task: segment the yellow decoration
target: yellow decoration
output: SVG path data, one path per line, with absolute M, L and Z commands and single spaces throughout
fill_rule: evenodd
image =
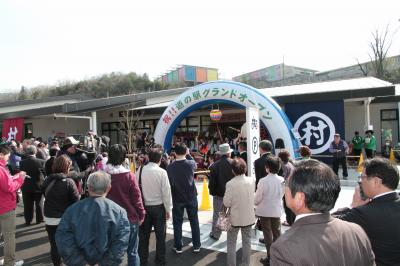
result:
M 363 156 L 363 152 L 362 154 L 361 152 L 360 157 L 358 165 L 357 172 L 362 173 L 363 169 L 363 163 L 364 159 Z
M 391 149 L 389 159 L 391 162 L 396 163 L 396 161 L 393 149 Z
M 203 183 L 202 200 L 199 209 L 199 210 L 204 211 L 211 210 L 212 208 L 210 202 L 210 197 L 207 182 L 206 178 L 203 179 Z
M 220 120 L 222 116 L 222 112 L 218 109 L 214 109 L 210 111 L 210 119 L 213 121 L 218 121 Z
M 132 160 L 132 162 L 130 164 L 130 170 L 133 174 L 134 173 L 136 172 L 136 168 L 134 160 Z

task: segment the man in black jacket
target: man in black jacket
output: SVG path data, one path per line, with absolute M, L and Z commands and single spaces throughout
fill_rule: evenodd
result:
M 259 143 L 259 147 L 261 156 L 254 162 L 256 179 L 256 189 L 258 184 L 259 180 L 267 175 L 266 171 L 265 164 L 267 157 L 272 156 L 273 156 L 272 151 L 272 147 L 273 149 L 272 143 L 268 140 L 264 140 Z
M 28 174 L 21 189 L 22 190 L 24 209 L 25 224 L 30 226 L 33 216 L 34 204 L 36 209 L 36 224 L 43 222 L 43 217 L 42 210 L 40 202 L 42 197 L 42 194 L 40 188 L 41 182 L 43 182 L 44 176 L 44 167 L 45 161 L 41 159 L 36 158 L 36 147 L 33 145 L 28 145 L 25 151 L 28 158 L 23 160 L 20 163 L 20 170 L 24 171 Z
M 77 149 L 77 146 L 80 142 L 71 136 L 65 139 L 62 148 L 58 152 L 56 157 L 66 154 L 70 159 L 72 163 L 70 170 L 70 176 L 75 182 L 77 184 L 78 190 L 83 197 L 87 196 L 85 193 L 85 186 L 87 178 L 92 171 L 92 167 L 91 162 L 88 158 L 87 154 Z
M 365 162 L 363 171 L 361 175 L 361 189 L 356 189 L 355 193 L 353 197 L 352 209 L 347 209 L 336 212 L 334 215 L 340 219 L 359 224 L 364 230 L 370 239 L 373 251 L 375 255 L 377 265 L 400 265 L 400 228 L 399 224 L 400 218 L 400 198 L 397 192 L 395 191 L 399 183 L 399 172 L 396 165 L 393 165 L 389 160 L 382 158 L 375 158 Z M 368 200 L 363 200 L 360 198 L 363 193 Z
M 232 170 L 230 157 L 232 150 L 227 142 L 219 146 L 219 151 L 221 154 L 221 158 L 210 167 L 209 188 L 210 193 L 213 197 L 213 215 L 212 230 L 210 234 L 210 237 L 215 240 L 218 240 L 221 234 L 221 230 L 218 229 L 216 225 L 218 219 L 218 215 L 222 208 L 223 203 L 223 199 L 225 192 L 225 187 L 227 182 L 231 180 L 234 176 Z
M 238 147 L 239 153 L 239 157 L 243 159 L 246 163 L 247 165 L 247 143 L 245 141 L 241 141 L 241 143 L 240 141 Z

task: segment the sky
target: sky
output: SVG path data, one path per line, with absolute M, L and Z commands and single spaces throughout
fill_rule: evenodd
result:
M 135 72 L 140 74 L 147 73 L 152 80 L 181 64 L 218 68 L 221 79 L 230 79 L 235 76 L 272 65 L 281 63 L 323 71 L 351 65 L 368 60 L 369 49 L 368 44 L 372 37 L 371 32 L 377 29 L 384 30 L 389 24 L 392 43 L 389 55 L 400 55 L 400 0 L 347 0 L 323 1 L 305 0 L 301 1 L 289 0 L 270 1 L 262 0 L 205 0 L 199 1 L 167 0 L 153 1 L 115 0 L 111 1 L 91 0 L 0 0 L 0 92 L 20 91 L 21 86 L 53 85 L 65 81 L 75 81 L 112 72 Z

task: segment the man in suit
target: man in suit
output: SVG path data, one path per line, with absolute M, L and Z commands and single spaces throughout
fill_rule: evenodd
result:
M 43 222 L 43 217 L 42 210 L 40 202 L 42 197 L 42 194 L 40 188 L 40 184 L 43 180 L 44 176 L 44 167 L 45 161 L 41 159 L 36 158 L 36 147 L 33 145 L 28 145 L 25 151 L 27 156 L 28 157 L 20 162 L 20 170 L 25 171 L 30 178 L 27 177 L 21 189 L 22 190 L 24 209 L 25 224 L 30 225 L 33 219 L 34 204 L 36 209 L 36 224 Z
M 256 180 L 255 189 L 257 189 L 258 184 L 261 178 L 262 178 L 268 175 L 267 174 L 265 166 L 267 158 L 273 156 L 272 151 L 273 147 L 272 143 L 268 140 L 262 140 L 259 144 L 260 156 L 261 154 L 260 158 L 259 158 L 254 161 Z M 259 238 L 259 242 L 264 244 L 265 242 L 263 237 Z
M 365 232 L 359 225 L 352 223 L 343 221 L 332 217 L 329 212 L 334 206 L 340 191 L 340 181 L 329 166 L 316 160 L 311 159 L 309 160 L 301 161 L 297 164 L 293 175 L 290 179 L 285 189 L 285 197 L 287 205 L 296 215 L 296 219 L 291 228 L 278 238 L 271 246 L 271 256 L 270 261 L 271 265 L 375 265 L 375 261 L 370 242 Z
M 400 218 L 400 199 L 399 194 L 395 191 L 399 183 L 399 172 L 396 165 L 392 164 L 388 159 L 382 158 L 375 158 L 364 162 L 364 167 L 361 176 L 361 193 L 368 199 L 362 200 L 360 194 L 360 189 L 357 188 L 353 197 L 352 209 L 346 209 L 336 212 L 335 215 L 340 219 L 358 224 L 362 227 L 370 239 L 376 258 L 376 265 L 400 265 L 400 228 L 399 224 Z
M 239 141 L 238 149 L 239 153 L 239 157 L 243 159 L 246 163 L 247 165 L 247 143 L 245 141 L 241 141 L 240 143 Z
M 227 142 L 219 146 L 219 151 L 222 157 L 217 161 L 210 167 L 209 188 L 210 193 L 213 197 L 213 215 L 212 230 L 209 236 L 214 240 L 218 240 L 221 234 L 221 230 L 216 226 L 217 221 L 219 212 L 222 210 L 223 202 L 223 198 L 225 193 L 226 183 L 231 180 L 234 176 L 232 171 L 231 162 L 230 158 L 232 150 Z
M 267 175 L 265 167 L 265 163 L 268 156 L 272 156 L 272 147 L 273 149 L 272 143 L 268 140 L 264 140 L 259 143 L 260 154 L 261 156 L 254 162 L 256 179 L 256 189 L 258 184 L 259 180 Z

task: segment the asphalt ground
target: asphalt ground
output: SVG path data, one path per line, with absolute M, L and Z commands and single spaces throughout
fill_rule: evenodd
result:
M 194 253 L 192 248 L 190 236 L 191 234 L 189 223 L 186 219 L 183 225 L 183 237 L 184 245 L 182 254 L 177 254 L 172 250 L 173 244 L 173 229 L 171 219 L 167 225 L 167 233 L 166 244 L 167 250 L 166 255 L 167 265 L 174 265 L 182 266 L 191 265 L 226 265 L 226 233 L 222 234 L 220 240 L 216 242 L 210 239 L 208 235 L 211 229 L 212 211 L 199 211 L 199 217 L 202 247 L 200 253 Z M 23 207 L 21 202 L 17 207 L 16 234 L 16 260 L 24 259 L 25 265 L 52 265 L 49 252 L 50 247 L 48 238 L 44 223 L 37 225 L 25 226 L 24 217 L 20 216 L 23 212 Z M 262 233 L 258 232 L 252 235 L 251 242 L 252 246 L 251 265 L 262 265 L 259 261 L 261 257 L 266 257 L 265 246 L 257 242 Z M 338 208 L 348 206 L 351 201 L 354 188 L 350 187 L 343 187 L 336 204 L 334 210 Z M 154 265 L 155 251 L 155 237 L 153 232 L 150 241 L 149 252 L 150 250 L 149 266 Z M 237 264 L 239 265 L 241 260 L 241 250 L 240 235 L 239 233 L 238 240 Z M 203 182 L 197 182 L 198 195 L 199 205 L 201 202 Z M 3 247 L 0 247 L 0 257 L 3 257 Z M 288 227 L 282 226 L 282 233 L 288 229 Z M 127 265 L 126 257 L 122 265 Z M 212 197 L 209 197 L 211 202 L 212 207 Z M 284 214 L 281 219 L 284 221 Z
M 23 207 L 19 205 L 17 208 L 16 235 L 16 260 L 24 259 L 24 265 L 52 265 L 49 250 L 50 252 L 50 247 L 48 238 L 44 223 L 38 225 L 34 224 L 26 227 L 23 216 L 18 216 L 23 213 Z M 177 265 L 181 266 L 192 265 L 226 265 L 226 253 L 204 248 L 203 247 L 199 253 L 194 253 L 192 247 L 190 245 L 191 239 L 184 237 L 183 240 L 184 242 L 183 253 L 177 254 L 172 250 L 173 244 L 173 234 L 167 234 L 166 245 L 167 250 L 166 255 L 167 265 Z M 155 265 L 154 261 L 155 257 L 155 235 L 152 233 L 149 246 L 150 253 L 148 266 Z M 251 265 L 262 265 L 259 261 L 262 257 L 266 256 L 266 252 L 252 251 L 251 261 Z M 241 248 L 237 254 L 237 261 L 239 266 L 241 256 Z M 3 257 L 3 246 L 0 249 L 0 256 Z M 127 265 L 126 257 L 122 265 Z

